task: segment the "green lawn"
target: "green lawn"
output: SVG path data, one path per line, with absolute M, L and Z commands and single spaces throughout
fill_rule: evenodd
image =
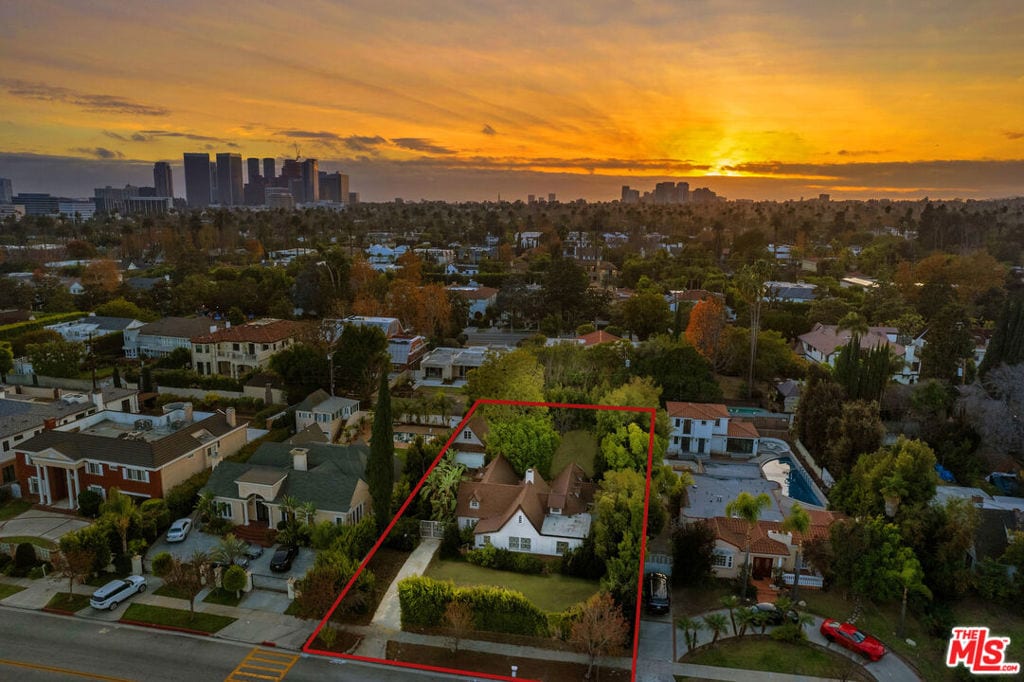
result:
M 20 586 L 4 583 L 0 583 L 0 600 L 22 591 L 26 588 Z
M 121 620 L 126 621 L 133 621 L 189 629 L 209 633 L 215 633 L 238 619 L 211 614 L 201 613 L 195 613 L 194 618 L 190 620 L 190 612 L 186 610 L 173 609 L 155 606 L 133 603 L 126 610 Z
M 683 663 L 753 670 L 849 680 L 873 680 L 861 670 L 859 664 L 843 656 L 812 645 L 773 641 L 768 637 L 745 636 L 721 640 L 715 645 L 703 647 L 679 660 Z
M 89 606 L 90 596 L 80 594 L 68 595 L 68 593 L 60 592 L 52 597 L 50 601 L 47 603 L 46 608 L 58 609 L 63 611 L 76 612 Z
M 236 607 L 245 595 L 243 591 L 240 596 L 236 598 L 235 593 L 226 591 L 220 588 L 211 591 L 202 601 L 205 603 L 211 603 L 220 605 Z
M 91 575 L 86 579 L 85 584 L 94 587 L 102 587 L 113 580 L 125 578 L 132 573 L 129 571 L 123 573 L 111 572 L 103 572 L 93 575 Z
M 32 503 L 22 499 L 12 499 L 0 507 L 0 521 L 8 520 L 26 511 L 32 507 Z
M 598 448 L 598 443 L 591 432 L 584 430 L 572 430 L 564 434 L 553 458 L 550 471 L 551 475 L 555 476 L 567 465 L 574 462 L 580 465 L 588 476 L 592 476 L 594 472 L 594 461 Z
M 168 597 L 185 600 L 189 598 L 187 594 L 167 584 L 165 584 L 153 591 L 153 594 L 160 596 Z
M 55 543 L 43 538 L 31 536 L 4 536 L 0 538 L 0 542 L 15 544 L 28 543 L 51 550 L 56 550 L 59 546 Z
M 597 583 L 578 578 L 564 576 L 559 574 L 541 575 L 529 575 L 483 568 L 466 562 L 435 559 L 428 568 L 424 575 L 441 580 L 452 580 L 456 585 L 466 587 L 479 585 L 504 587 L 521 592 L 535 605 L 542 610 L 552 612 L 561 611 L 588 598 L 599 590 Z

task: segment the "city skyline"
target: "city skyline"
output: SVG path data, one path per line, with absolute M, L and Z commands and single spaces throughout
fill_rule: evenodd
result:
M 479 200 L 556 193 L 561 199 L 616 200 L 622 184 L 646 187 L 667 180 L 684 180 L 730 198 L 785 199 L 830 194 L 835 198 L 981 198 L 1020 195 L 1024 186 L 1024 75 L 1020 71 L 1024 9 L 1005 0 L 942 8 L 915 3 L 850 8 L 795 1 L 776 3 L 591 3 L 569 6 L 438 3 L 422 9 L 392 2 L 243 7 L 185 2 L 173 6 L 98 2 L 86 8 L 41 2 L 0 8 L 9 31 L 0 90 L 5 125 L 0 128 L 0 176 L 13 178 L 16 190 L 83 196 L 99 185 L 148 184 L 154 161 L 170 161 L 177 196 L 184 197 L 183 151 L 262 158 L 317 158 L 320 170 L 347 173 L 365 200 L 414 199 Z M 301 34 L 302 52 L 285 48 Z

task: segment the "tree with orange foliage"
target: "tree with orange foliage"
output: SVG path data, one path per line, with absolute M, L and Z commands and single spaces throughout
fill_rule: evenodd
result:
M 699 353 L 713 365 L 717 366 L 720 344 L 723 331 L 725 327 L 725 313 L 723 304 L 717 296 L 710 296 L 696 303 L 690 314 L 689 320 L 685 333 L 687 341 L 697 349 Z
M 410 249 L 399 256 L 396 260 L 396 265 L 400 268 L 396 274 L 396 278 L 401 279 L 418 284 L 422 282 L 422 271 L 423 261 L 419 256 Z

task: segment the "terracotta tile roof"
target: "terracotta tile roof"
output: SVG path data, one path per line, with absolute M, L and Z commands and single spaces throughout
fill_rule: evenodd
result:
M 759 520 L 751 534 L 751 552 L 755 554 L 789 555 L 787 544 L 769 537 L 769 532 L 783 534 L 787 532 L 782 529 L 783 522 Z M 708 519 L 718 538 L 741 549 L 745 548 L 748 525 L 743 519 L 728 517 L 713 517 Z M 829 535 L 829 526 L 839 516 L 829 511 L 805 509 L 811 517 L 811 523 L 806 534 L 792 530 L 793 543 L 799 543 L 813 539 L 827 539 Z
M 468 300 L 486 300 L 492 298 L 498 293 L 498 289 L 485 286 L 473 289 L 458 288 L 453 291 Z
M 730 417 L 727 407 L 723 404 L 699 403 L 687 402 L 667 402 L 666 408 L 670 417 L 676 417 L 703 420 L 716 420 L 720 418 L 726 418 Z
M 730 419 L 728 426 L 728 437 L 733 438 L 759 438 L 760 434 L 755 426 L 749 422 L 739 421 L 735 419 Z
M 584 335 L 578 337 L 578 340 L 582 342 L 585 347 L 605 343 L 613 343 L 622 340 L 622 338 L 608 333 L 603 330 L 599 330 L 594 332 Z
M 270 318 L 266 318 L 243 325 L 219 330 L 217 332 L 198 335 L 191 338 L 192 343 L 201 343 L 238 342 L 255 343 L 270 343 L 293 337 L 299 332 L 301 325 L 292 321 Z
M 827 356 L 848 343 L 852 336 L 852 331 L 845 329 L 838 331 L 836 325 L 825 325 L 817 322 L 811 331 L 797 337 L 801 342 Z M 905 352 L 904 347 L 898 343 L 890 342 L 887 335 L 896 333 L 895 328 L 883 327 L 870 327 L 868 333 L 861 336 L 860 343 L 862 349 L 869 350 L 879 345 L 887 346 L 898 356 L 903 356 Z
M 140 335 L 165 336 L 179 338 L 191 338 L 196 335 L 209 334 L 211 325 L 222 329 L 225 324 L 205 317 L 184 318 L 180 317 L 167 317 L 160 320 L 149 323 L 137 329 Z

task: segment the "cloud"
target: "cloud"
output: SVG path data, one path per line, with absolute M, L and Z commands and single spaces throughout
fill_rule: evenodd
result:
M 387 140 L 380 136 L 361 136 L 353 135 L 344 138 L 343 143 L 349 149 L 356 152 L 367 152 L 374 151 L 376 147 L 387 144 Z
M 485 124 L 480 132 L 486 135 L 493 136 L 498 134 L 496 130 L 489 124 Z
M 837 152 L 838 156 L 855 157 L 868 156 L 882 154 L 887 152 L 890 150 L 850 150 L 842 149 Z
M 136 142 L 145 143 L 152 142 L 158 138 L 173 138 L 207 142 L 218 142 L 226 144 L 227 146 L 238 147 L 233 143 L 227 142 L 221 138 L 177 131 L 173 131 L 154 129 L 137 131 L 128 135 L 106 130 L 102 131 L 102 134 L 113 139 L 125 142 Z
M 66 103 L 83 109 L 87 111 L 145 116 L 167 116 L 170 112 L 167 108 L 146 105 L 113 95 L 85 93 L 71 89 L 37 82 L 31 82 L 14 79 L 0 79 L 0 85 L 12 96 L 34 100 Z
M 1003 133 L 1005 137 L 1011 140 L 1016 140 L 1024 138 L 1024 130 L 1008 130 Z
M 307 139 L 337 142 L 341 140 L 340 136 L 335 133 L 327 131 L 284 130 L 277 133 L 286 137 L 301 139 Z
M 71 151 L 76 152 L 94 157 L 98 159 L 120 159 L 125 157 L 120 151 L 112 150 L 102 147 L 89 148 L 81 147 L 71 148 Z
M 394 138 L 390 141 L 396 146 L 405 149 L 427 153 L 436 154 L 455 154 L 455 150 L 438 145 L 427 139 L 423 138 Z

